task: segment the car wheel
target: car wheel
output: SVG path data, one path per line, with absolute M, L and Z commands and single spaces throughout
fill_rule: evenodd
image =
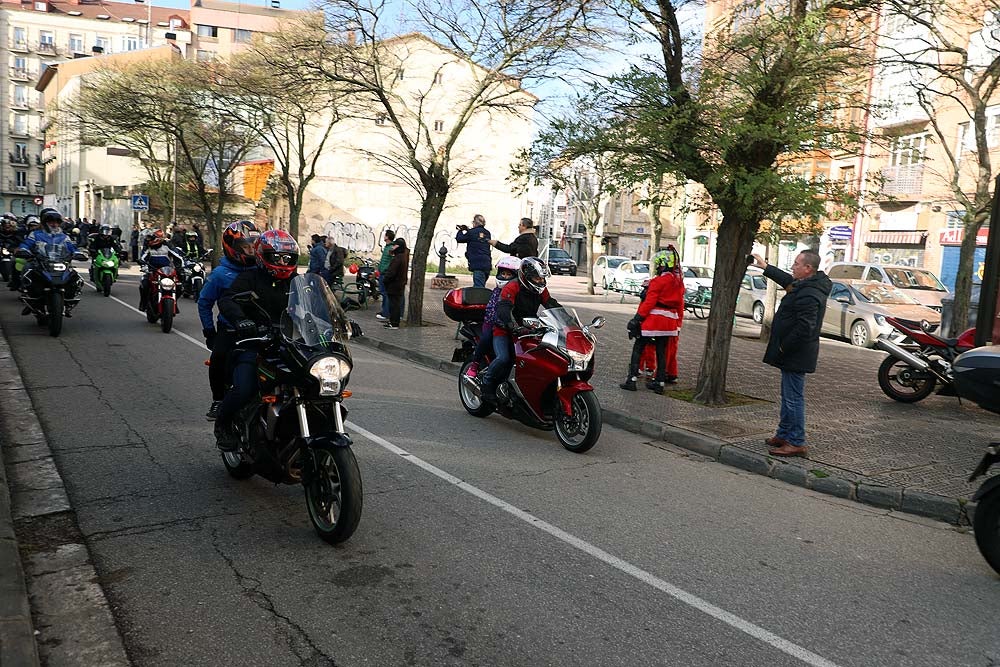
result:
M 572 277 L 576 277 L 577 273 L 577 271 L 575 270 L 571 270 L 570 269 L 569 274 Z
M 852 344 L 859 347 L 871 347 L 871 338 L 870 331 L 867 324 L 862 320 L 858 320 L 852 324 L 850 332 L 850 339 Z
M 754 302 L 752 310 L 752 317 L 754 322 L 758 324 L 762 324 L 764 317 L 765 309 L 763 303 L 759 302 Z

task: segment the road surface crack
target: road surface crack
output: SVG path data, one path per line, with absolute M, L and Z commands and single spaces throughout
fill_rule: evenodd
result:
M 168 529 L 172 527 L 190 524 L 192 531 L 202 529 L 202 520 L 228 516 L 239 516 L 241 512 L 224 512 L 220 513 L 176 519 L 106 531 L 97 531 L 84 535 L 89 542 L 93 542 L 125 536 L 141 535 Z
M 336 667 L 335 661 L 319 649 L 303 628 L 290 618 L 278 611 L 274 602 L 264 590 L 261 581 L 240 571 L 231 557 L 223 551 L 219 543 L 217 531 L 212 530 L 212 546 L 233 573 L 237 583 L 242 589 L 245 595 L 253 604 L 273 617 L 275 626 L 283 636 L 289 648 L 303 667 Z

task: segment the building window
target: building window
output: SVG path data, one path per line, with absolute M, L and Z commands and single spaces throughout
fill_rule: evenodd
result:
M 14 157 L 17 162 L 23 163 L 28 161 L 27 144 L 22 142 L 18 142 L 14 144 Z
M 83 37 L 79 34 L 71 34 L 69 37 L 69 48 L 72 53 L 80 53 L 84 52 Z
M 141 48 L 141 38 L 134 36 L 124 36 L 122 39 L 122 51 L 127 52 L 137 50 Z
M 253 35 L 252 31 L 244 29 L 234 29 L 234 41 L 238 43 L 250 43 Z
M 28 96 L 26 87 L 22 85 L 15 85 L 14 90 L 13 101 L 15 106 L 24 107 L 28 106 Z
M 34 3 L 34 7 L 36 11 L 40 11 L 44 12 L 48 11 L 48 7 L 47 2 L 42 1 L 38 1 Z
M 14 115 L 13 129 L 15 134 L 23 135 L 27 134 L 27 124 L 26 117 L 22 115 Z
M 376 114 L 375 120 L 375 124 L 379 126 L 385 125 L 387 118 L 387 114 L 383 113 L 378 113 L 380 114 Z
M 25 48 L 27 44 L 27 33 L 25 28 L 21 27 L 14 27 L 13 32 L 13 43 L 16 48 Z
M 54 34 L 49 31 L 41 31 L 40 33 L 39 40 L 40 44 L 54 45 L 55 41 Z
M 182 25 L 182 19 L 174 17 L 169 20 L 169 29 L 172 31 L 179 30 Z
M 440 120 L 436 120 L 433 125 L 435 133 L 436 132 L 443 132 L 444 130 L 444 121 Z
M 897 138 L 893 143 L 890 162 L 891 166 L 903 166 L 922 163 L 925 154 L 928 134 L 920 134 L 901 137 Z
M 197 25 L 197 35 L 201 37 L 216 38 L 218 37 L 218 27 L 214 26 L 204 25 Z
M 107 54 L 111 53 L 110 44 L 110 39 L 106 37 L 97 37 L 94 45 L 102 49 L 102 53 Z
M 27 189 L 27 171 L 15 171 L 15 186 L 19 189 Z

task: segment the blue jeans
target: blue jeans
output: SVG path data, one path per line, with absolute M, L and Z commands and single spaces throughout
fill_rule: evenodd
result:
M 472 276 L 473 287 L 485 288 L 487 280 L 489 276 L 489 271 L 485 270 L 471 270 Z
M 795 446 L 805 446 L 805 402 L 804 395 L 805 373 L 790 372 L 781 370 L 781 397 L 780 422 L 775 436 L 781 438 Z
M 235 352 L 232 356 L 230 362 L 232 366 L 232 385 L 225 395 L 220 406 L 217 419 L 217 424 L 227 428 L 231 423 L 237 412 L 253 398 L 258 389 L 257 364 L 258 351 L 241 349 Z
M 493 325 L 489 324 L 484 324 L 482 328 L 480 340 L 475 349 L 473 354 L 472 361 L 479 364 L 484 359 L 488 352 L 493 349 Z
M 483 382 L 484 387 L 495 390 L 496 386 L 505 379 L 509 373 L 512 362 L 513 353 L 511 339 L 506 335 L 494 335 L 492 340 L 493 344 L 494 358 L 487 369 L 487 373 Z
M 385 291 L 384 280 L 380 272 L 378 279 L 378 287 L 381 299 L 381 308 L 380 313 L 384 319 L 389 319 L 389 301 L 387 293 Z

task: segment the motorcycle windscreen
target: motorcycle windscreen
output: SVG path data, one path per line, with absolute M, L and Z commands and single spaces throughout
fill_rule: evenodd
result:
M 282 335 L 290 342 L 301 344 L 311 348 L 321 347 L 327 349 L 332 341 L 346 346 L 349 335 L 349 320 L 323 278 L 314 273 L 296 275 L 290 283 L 287 310 L 282 314 L 281 325 Z
M 557 346 L 575 351 L 586 351 L 579 349 L 581 341 L 576 338 L 585 339 L 581 331 L 582 326 L 575 312 L 561 307 L 541 311 L 539 315 L 539 321 L 552 328 L 557 334 Z M 568 341 L 567 333 L 571 334 Z
M 60 240 L 52 242 L 37 242 L 35 246 L 34 253 L 36 257 L 43 258 L 51 262 L 65 262 L 71 259 L 72 254 L 69 250 L 66 237 L 64 235 Z

